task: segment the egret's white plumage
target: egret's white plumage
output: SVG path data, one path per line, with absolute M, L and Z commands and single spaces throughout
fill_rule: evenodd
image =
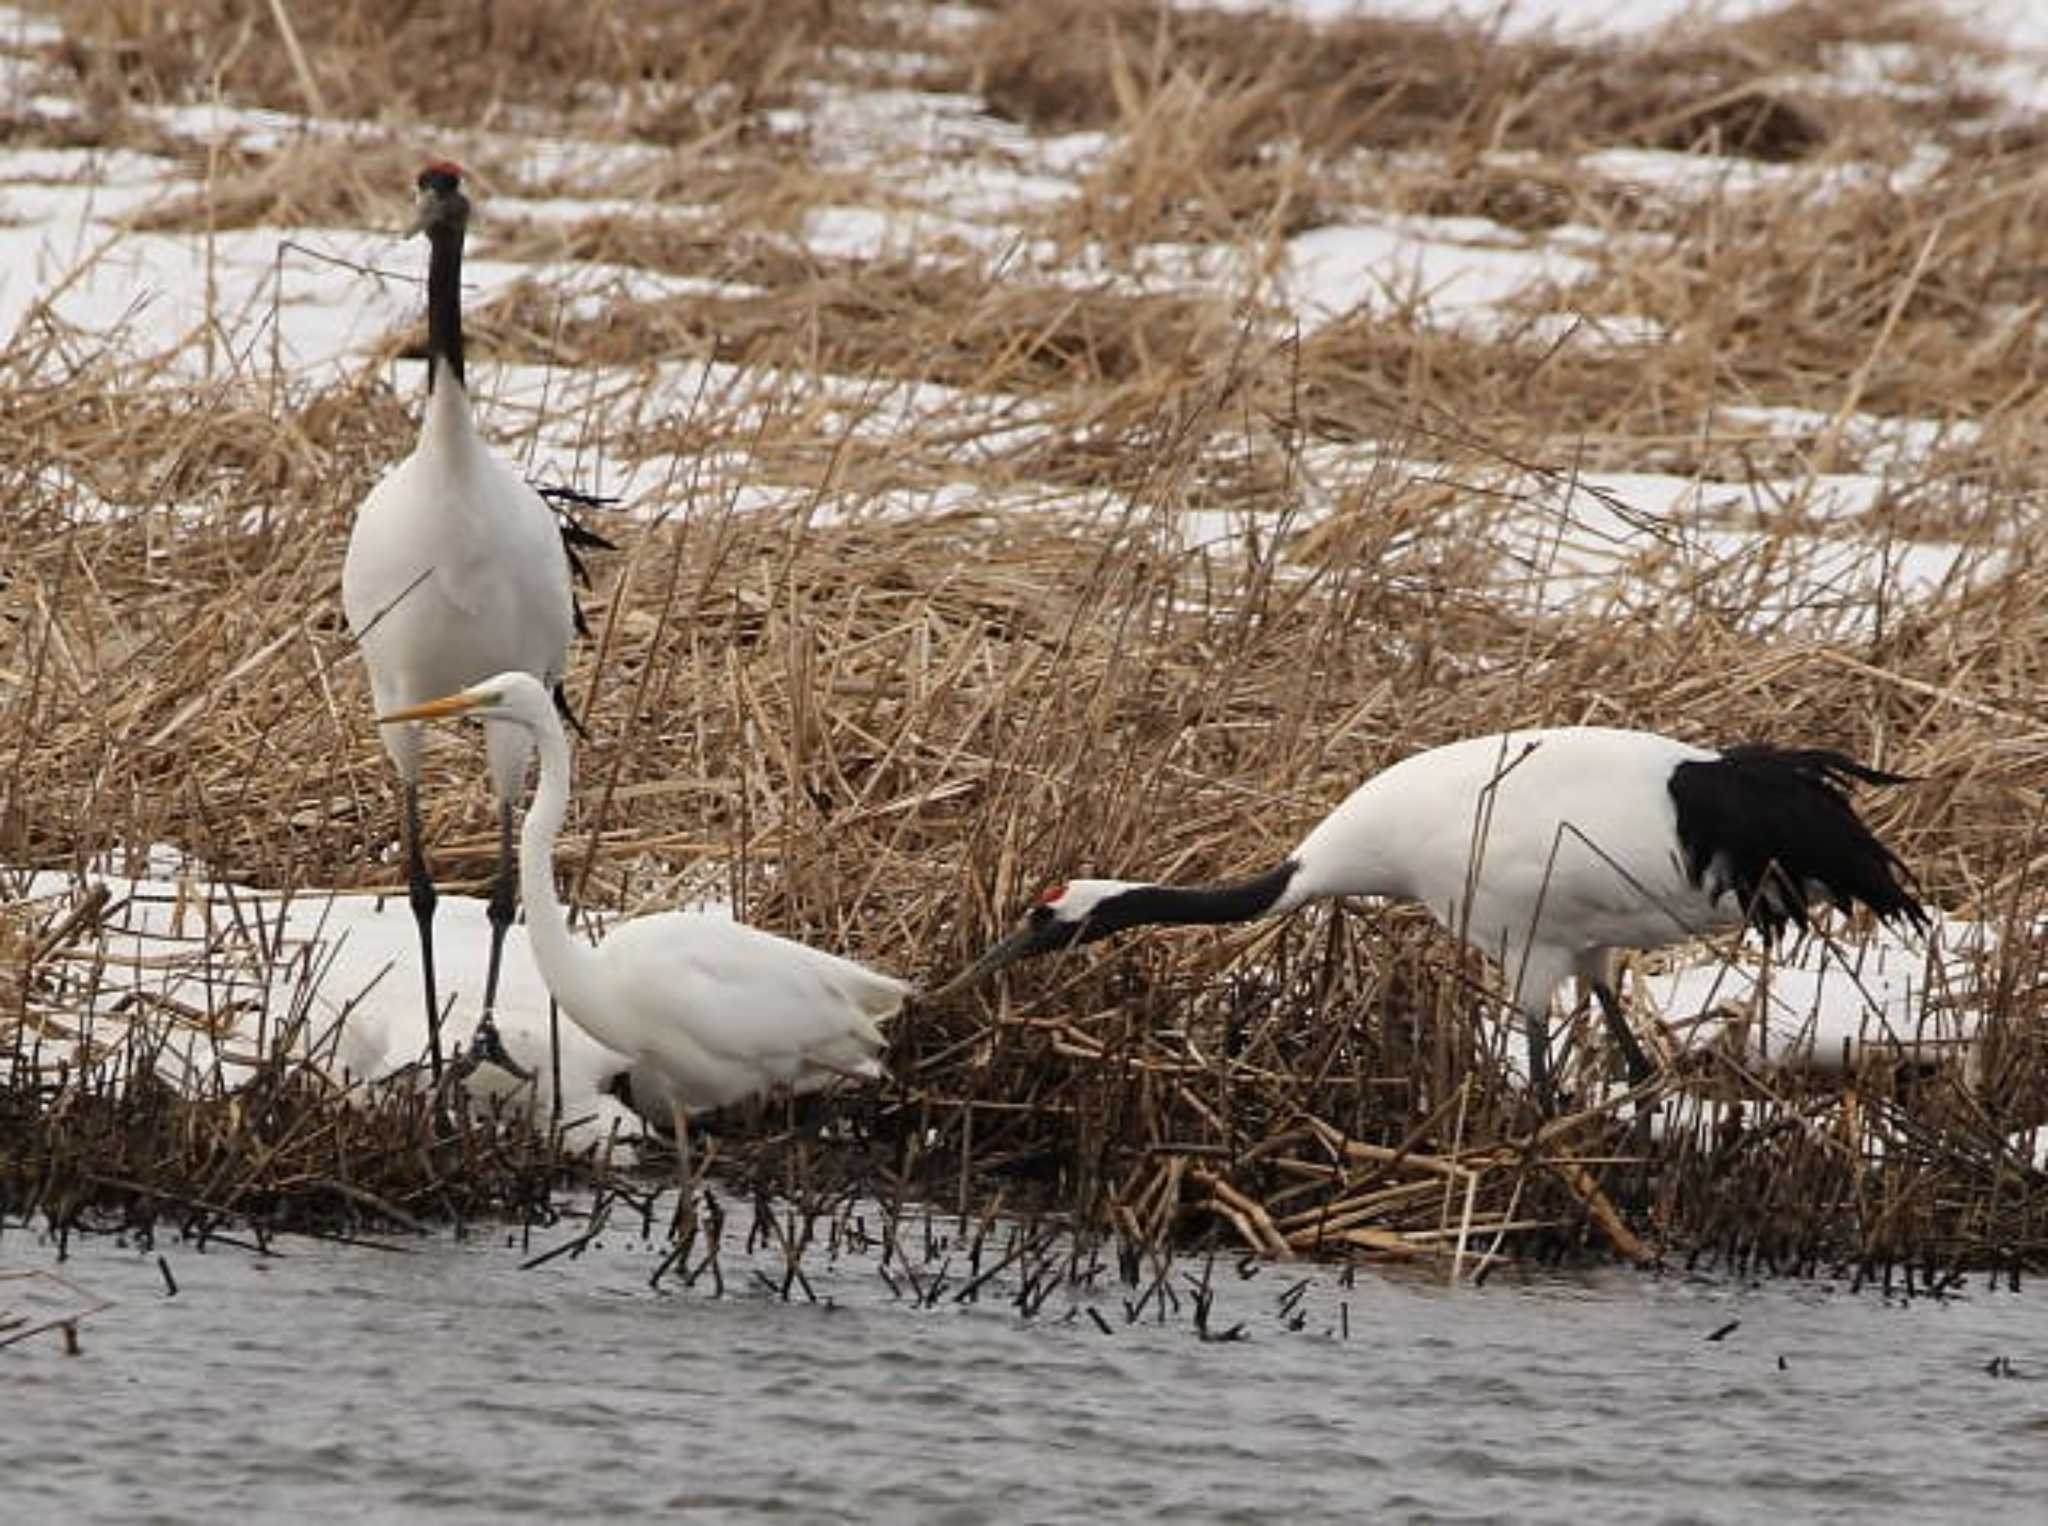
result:
M 418 230 L 430 239 L 428 291 L 428 401 L 414 451 L 377 484 L 358 511 L 341 573 L 346 622 L 361 644 L 378 713 L 425 701 L 509 668 L 533 673 L 552 689 L 563 673 L 575 619 L 569 564 L 555 515 L 541 496 L 488 448 L 476 429 L 465 384 L 460 311 L 461 258 L 469 208 L 456 166 L 435 162 L 420 173 Z M 435 894 L 420 834 L 418 802 L 421 744 L 416 726 L 398 725 L 381 730 L 403 790 L 408 881 L 418 926 L 433 1069 L 440 1074 L 439 1010 L 431 933 Z M 501 809 L 501 859 L 491 904 L 492 941 L 482 1017 L 488 1031 L 504 937 L 515 911 L 510 819 L 531 750 L 523 733 L 496 727 L 486 738 L 489 775 Z
M 837 1077 L 878 1077 L 885 1040 L 879 1025 L 899 1010 L 912 989 L 904 982 L 854 962 L 744 925 L 720 913 L 671 911 L 633 918 L 615 926 L 595 949 L 571 936 L 554 886 L 552 851 L 566 812 L 572 768 L 568 740 L 546 690 L 528 674 L 508 671 L 453 695 L 385 716 L 388 722 L 471 714 L 536 741 L 540 780 L 520 836 L 520 866 L 532 953 L 552 996 L 580 1027 L 631 1062 L 636 1103 L 646 1083 L 665 1093 L 679 1140 L 687 1140 L 683 1115 L 786 1087 L 802 1092 Z
M 1575 974 L 1590 981 L 1633 1069 L 1643 1064 L 1614 996 L 1613 955 L 1751 925 L 1772 937 L 1822 899 L 1920 923 L 1925 915 L 1899 878 L 1898 860 L 1858 821 L 1841 788 L 1848 779 L 1895 780 L 1834 753 L 1747 746 L 1716 751 L 1642 731 L 1575 726 L 1470 738 L 1412 755 L 1365 782 L 1308 834 L 1280 866 L 1251 879 L 1188 887 L 1086 879 L 1053 886 L 1031 909 L 1022 928 L 935 995 L 944 994 L 1013 960 L 1148 923 L 1236 922 L 1335 896 L 1384 896 L 1420 901 L 1449 930 L 1494 959 L 1529 1031 L 1531 1081 L 1547 1092 L 1547 1017 L 1554 992 Z
M 576 957 L 591 952 L 568 936 L 531 934 L 537 960 L 556 1000 L 599 1042 L 631 1058 L 689 1112 L 710 1110 L 784 1087 L 803 1092 L 838 1077 L 879 1078 L 885 1040 L 877 1025 L 898 1011 L 910 989 L 905 983 L 844 958 L 761 931 L 715 911 L 672 911 L 632 919 L 613 929 L 594 950 L 594 963 Z M 528 905 L 537 907 L 528 867 Z

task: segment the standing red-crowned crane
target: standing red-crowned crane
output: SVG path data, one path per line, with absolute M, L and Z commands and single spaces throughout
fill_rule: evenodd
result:
M 358 511 L 341 573 L 344 614 L 362 649 L 379 713 L 430 699 L 508 668 L 530 672 L 552 689 L 561 681 L 575 619 L 569 562 L 555 515 L 539 494 L 491 451 L 478 434 L 466 389 L 460 299 L 462 257 L 469 209 L 457 165 L 437 160 L 418 175 L 415 232 L 424 232 L 430 243 L 427 291 L 428 400 L 414 451 L 375 486 Z M 431 1062 L 438 1081 L 443 1058 L 432 931 L 436 895 L 420 830 L 419 787 L 422 742 L 417 726 L 382 727 L 382 738 L 400 779 L 409 898 L 419 930 Z M 494 728 L 485 736 L 489 774 L 500 809 L 500 861 L 489 904 L 491 941 L 478 1048 L 495 1043 L 492 1019 L 505 934 L 517 910 L 512 817 L 532 748 L 518 729 Z
M 620 922 L 594 950 L 570 935 L 554 883 L 553 848 L 567 810 L 572 764 L 566 733 L 545 688 L 528 674 L 508 671 L 459 692 L 379 716 L 387 726 L 472 714 L 489 723 L 487 730 L 531 739 L 539 752 L 539 783 L 520 835 L 520 868 L 532 954 L 553 999 L 593 1038 L 630 1062 L 635 1106 L 643 1104 L 642 1085 L 662 1093 L 674 1123 L 682 1188 L 678 1217 L 687 1225 L 693 1211 L 687 1112 L 717 1108 L 782 1087 L 801 1092 L 836 1078 L 878 1078 L 884 1039 L 878 1026 L 901 1009 L 911 990 L 907 983 L 842 957 L 758 930 L 717 913 L 667 911 Z
M 1547 1053 L 1552 994 L 1575 974 L 1589 981 L 1635 1080 L 1651 1070 L 1620 1009 L 1613 962 L 1619 950 L 1655 948 L 1747 925 L 1772 941 L 1823 902 L 1925 926 L 1927 915 L 1907 886 L 1900 861 L 1860 820 L 1845 794 L 1848 782 L 1904 783 L 1836 752 L 1747 744 L 1714 751 L 1644 731 L 1572 726 L 1470 738 L 1414 754 L 1362 784 L 1276 867 L 1247 879 L 1184 886 L 1091 879 L 1054 885 L 1040 896 L 1015 932 L 932 995 L 944 996 L 1012 962 L 1143 925 L 1242 922 L 1332 896 L 1383 896 L 1422 902 L 1445 928 L 1496 961 L 1526 1026 L 1530 1082 L 1546 1111 L 1555 1106 Z

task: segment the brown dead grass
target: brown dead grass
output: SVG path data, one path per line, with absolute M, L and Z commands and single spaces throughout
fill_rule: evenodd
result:
M 1456 143 L 1555 152 L 1608 144 L 1721 153 L 1778 161 L 1806 159 L 1837 148 L 1865 118 L 1934 126 L 1985 115 L 1990 103 L 1952 90 L 1906 108 L 1871 109 L 1854 98 L 1808 90 L 1797 78 L 1824 65 L 1830 47 L 1902 41 L 1954 48 L 1955 32 L 1911 5 L 1865 8 L 1855 17 L 1821 4 L 1794 5 L 1727 30 L 1698 29 L 1637 47 L 1583 46 L 1546 39 L 1504 42 L 1479 25 L 1361 17 L 1318 26 L 1278 12 L 1248 15 L 1120 0 L 1107 4 L 1058 0 L 1053 4 L 1002 7 L 959 47 L 975 85 L 997 113 L 1048 131 L 1111 127 L 1144 110 L 1160 95 L 1192 89 L 1223 98 L 1241 144 L 1287 140 L 1321 151 L 1447 148 Z
M 199 232 L 258 226 L 278 227 L 381 226 L 396 231 L 407 222 L 411 206 L 405 193 L 429 152 L 384 137 L 362 141 L 318 139 L 293 141 L 274 151 L 257 154 L 230 151 L 207 165 L 200 190 L 147 209 L 128 220 L 131 227 L 148 232 Z M 502 178 L 493 165 L 465 152 L 463 170 L 477 186 L 492 189 Z
M 825 0 L 716 0 L 682 9 L 653 0 L 599 0 L 569 8 L 542 0 L 487 0 L 486 4 L 419 3 L 415 0 L 355 0 L 284 4 L 304 68 L 285 45 L 269 9 L 223 0 L 168 6 L 149 0 L 54 0 L 40 7 L 63 21 L 69 38 L 60 58 L 92 99 L 107 102 L 169 102 L 215 91 L 253 105 L 370 120 L 397 117 L 475 128 L 513 124 L 522 112 L 617 118 L 623 106 L 637 134 L 658 142 L 686 141 L 743 122 L 765 106 L 786 102 L 797 83 L 823 69 L 835 48 L 886 47 L 897 34 L 878 7 L 842 7 Z
M 1507 724 L 1613 719 L 1709 738 L 1762 734 L 1843 745 L 1925 781 L 1871 802 L 1872 815 L 1948 910 L 2032 916 L 2042 848 L 2022 833 L 2048 743 L 2029 731 L 2041 615 L 2020 575 L 1917 609 L 1875 641 L 1788 637 L 1755 614 L 1779 577 L 1767 542 L 1654 609 L 1605 618 L 1524 613 L 1489 589 L 1488 512 L 1465 495 L 1386 482 L 1290 553 L 1177 550 L 1168 506 L 1187 463 L 1165 437 L 1125 519 L 983 513 L 829 525 L 698 512 L 684 523 L 632 537 L 591 611 L 601 634 L 572 684 L 592 728 L 565 865 L 586 901 L 635 906 L 691 861 L 726 859 L 751 919 L 922 977 L 944 972 L 987 938 L 1046 875 L 1093 870 L 1192 877 L 1266 862 L 1359 777 L 1421 745 Z M 210 425 L 274 474 L 228 473 L 241 488 L 195 519 L 145 505 L 105 523 L 78 522 L 47 500 L 10 547 L 8 726 L 22 740 L 5 798 L 9 859 L 70 862 L 140 841 L 179 843 L 225 874 L 269 884 L 388 884 L 389 784 L 333 602 L 332 579 L 355 495 L 407 437 L 403 416 L 330 396 L 279 414 L 221 413 Z M 985 1029 L 971 1004 L 908 1019 L 895 1054 L 913 1116 L 937 1120 L 950 1150 L 968 1098 L 992 1107 L 974 1132 L 974 1171 L 1018 1199 L 1133 1206 L 1232 1201 L 1184 1174 L 1168 1190 L 1143 1140 L 1203 1141 L 1229 1152 L 1293 1132 L 1303 1112 L 1354 1138 L 1391 1140 L 1460 1095 L 1471 1140 L 1499 1141 L 1519 1109 L 1469 1018 L 1485 973 L 1409 918 L 1336 916 L 1215 935 L 1141 940 L 1027 972 L 1013 983 L 1016 1016 Z M 42 412 L 26 480 L 120 431 L 141 481 L 182 466 L 181 435 L 137 398 L 116 421 L 84 395 Z M 466 740 L 449 736 L 434 750 L 430 826 L 450 881 L 477 883 L 491 863 L 490 812 Z M 1834 1179 L 1823 1159 L 1770 1151 L 1753 1190 Z M 1534 1184 L 1553 1229 L 1576 1221 L 1572 1188 Z M 1418 1222 L 1398 1213 L 1374 1221 L 1383 1254 Z M 269 529 L 251 534 L 242 506 L 275 504 Z M 1342 1199 L 1370 1179 L 1342 1171 L 1327 1184 Z M 2003 1018 L 2031 1023 L 2032 1001 L 2015 991 Z M 1908 1243 L 1880 1236 L 1861 1251 L 1880 1260 Z M 1605 1125 L 1594 1117 L 1572 1139 L 1587 1150 Z M 1231 1191 L 1278 1191 L 1254 1170 Z
M 1877 176 L 1848 176 L 1823 186 L 1766 191 L 1708 209 L 1662 250 L 1640 249 L 1605 262 L 1600 276 L 1562 297 L 1581 311 L 1629 313 L 1654 320 L 1671 333 L 1674 348 L 1713 356 L 1719 388 L 1767 402 L 1830 399 L 1887 414 L 1922 413 L 1937 390 L 1950 409 L 1995 413 L 2036 391 L 2043 363 L 2033 315 L 2043 302 L 2042 186 L 2038 154 L 1993 151 L 1956 159 L 1923 184 L 1896 186 Z
M 1231 314 L 1224 304 L 1176 296 L 1145 297 L 990 280 L 976 273 L 878 261 L 838 266 L 813 280 L 758 297 L 689 297 L 662 302 L 618 301 L 594 316 L 561 322 L 545 292 L 528 286 L 478 313 L 480 333 L 520 334 L 546 358 L 581 365 L 631 365 L 651 360 L 708 357 L 751 368 L 896 378 L 1019 393 L 1126 386 L 1227 342 Z

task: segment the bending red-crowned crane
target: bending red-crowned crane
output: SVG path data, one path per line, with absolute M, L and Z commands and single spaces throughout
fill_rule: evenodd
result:
M 844 958 L 769 934 L 715 913 L 671 911 L 633 918 L 614 927 L 594 949 L 571 936 L 555 887 L 551 853 L 566 812 L 572 767 L 568 739 L 546 689 L 528 673 L 498 674 L 461 692 L 383 715 L 386 725 L 473 714 L 500 730 L 537 743 L 540 781 L 520 835 L 520 868 L 532 954 L 552 997 L 589 1035 L 630 1062 L 636 1104 L 650 1080 L 665 1091 L 677 1138 L 685 1222 L 692 1200 L 686 1116 L 784 1087 L 803 1092 L 836 1077 L 880 1077 L 881 1024 L 899 1011 L 912 989 L 906 983 Z
M 552 688 L 560 682 L 575 620 L 569 562 L 555 515 L 539 494 L 489 449 L 477 432 L 465 386 L 460 297 L 462 255 L 469 210 L 457 166 L 435 161 L 419 173 L 416 230 L 430 240 L 427 312 L 428 399 L 415 450 L 374 488 L 357 513 L 342 571 L 345 619 L 361 645 L 379 713 L 433 698 L 508 668 L 533 673 Z M 421 740 L 416 727 L 384 726 L 381 734 L 402 786 L 404 847 L 410 902 L 418 925 L 433 1074 L 441 1075 L 440 1020 L 432 932 L 436 895 L 422 838 L 419 805 Z M 494 728 L 486 737 L 488 770 L 500 808 L 500 860 L 489 904 L 491 942 L 479 1039 L 489 1045 L 504 937 L 517 909 L 512 817 L 532 749 L 516 728 Z
M 1747 744 L 1714 751 L 1643 731 L 1571 726 L 1466 739 L 1409 756 L 1360 786 L 1275 868 L 1244 879 L 1182 887 L 1098 879 L 1069 881 L 1046 889 L 1015 931 L 932 996 L 944 996 L 1015 961 L 1148 924 L 1236 923 L 1338 896 L 1385 896 L 1422 902 L 1445 928 L 1495 960 L 1526 1027 L 1530 1081 L 1545 1109 L 1553 1107 L 1547 1023 L 1553 993 L 1575 974 L 1589 981 L 1635 1080 L 1651 1070 L 1619 1007 L 1614 955 L 1749 926 L 1773 941 L 1789 926 L 1806 927 L 1813 905 L 1866 906 L 1881 919 L 1927 923 L 1896 856 L 1860 820 L 1845 794 L 1848 783 L 1897 784 L 1903 777 L 1863 766 L 1839 752 Z

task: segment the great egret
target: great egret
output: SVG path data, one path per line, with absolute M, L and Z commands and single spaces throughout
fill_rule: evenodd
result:
M 1844 793 L 1849 781 L 1884 784 L 1904 781 L 1835 752 L 1749 744 L 1713 751 L 1648 732 L 1573 726 L 1470 738 L 1411 755 L 1361 785 L 1276 867 L 1250 878 L 1184 887 L 1091 878 L 1055 884 L 1041 894 L 1018 929 L 932 996 L 944 996 L 1018 960 L 1148 924 L 1236 923 L 1338 895 L 1384 896 L 1424 902 L 1442 926 L 1497 961 L 1526 1027 L 1531 1085 L 1546 1110 L 1554 1105 L 1548 1058 L 1548 1014 L 1554 991 L 1575 974 L 1589 981 L 1634 1079 L 1651 1069 L 1626 1022 L 1614 986 L 1614 955 L 1750 925 L 1773 942 L 1789 926 L 1805 927 L 1812 904 L 1866 905 L 1880 918 L 1926 925 L 1926 914 L 1903 880 L 1901 863 L 1862 823 Z
M 428 401 L 414 451 L 375 486 L 358 511 L 342 571 L 342 599 L 347 622 L 362 647 L 376 707 L 381 713 L 437 696 L 511 667 L 559 684 L 575 619 L 569 562 L 554 512 L 537 492 L 489 449 L 477 432 L 465 386 L 460 300 L 461 262 L 469 209 L 456 165 L 436 161 L 420 171 L 415 232 L 425 232 L 430 244 L 427 308 Z M 422 838 L 418 794 L 421 743 L 415 726 L 388 726 L 381 735 L 401 782 L 409 899 L 418 927 L 433 1074 L 441 1074 L 442 1052 L 432 929 L 436 895 Z M 531 748 L 518 729 L 497 728 L 486 737 L 488 769 L 500 810 L 499 865 L 490 901 L 491 941 L 480 1034 L 489 1043 L 505 934 L 517 908 L 512 816 Z
M 665 1093 L 678 1143 L 685 1220 L 692 1200 L 686 1113 L 716 1108 L 784 1086 L 801 1092 L 837 1077 L 879 1077 L 884 1039 L 878 1026 L 900 1010 L 912 987 L 850 960 L 752 928 L 717 913 L 671 911 L 633 918 L 616 926 L 594 949 L 571 937 L 554 883 L 552 854 L 570 791 L 571 759 L 566 733 L 544 687 L 528 673 L 511 670 L 448 696 L 383 715 L 386 725 L 473 714 L 538 746 L 539 784 L 520 834 L 520 868 L 532 954 L 552 997 L 586 1033 L 630 1062 L 636 1102 L 648 1084 Z

